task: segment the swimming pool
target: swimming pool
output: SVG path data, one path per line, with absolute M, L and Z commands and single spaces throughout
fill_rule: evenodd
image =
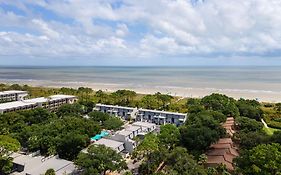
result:
M 90 139 L 92 140 L 90 141 L 96 141 L 104 137 L 109 135 L 110 134 L 106 131 L 101 131 L 101 133 L 96 135 Z

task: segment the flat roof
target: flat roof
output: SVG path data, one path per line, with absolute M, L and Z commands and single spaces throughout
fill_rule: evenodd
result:
M 62 175 L 65 173 L 70 173 L 76 170 L 75 166 L 74 166 L 73 162 L 55 157 L 50 157 L 36 156 L 32 157 L 31 155 L 25 155 L 17 153 L 14 153 L 10 156 L 13 157 L 13 163 L 21 165 L 24 165 L 24 171 L 22 172 L 16 172 L 12 174 L 24 175 L 29 174 L 35 175 L 39 175 L 44 174 L 47 170 L 51 168 L 55 170 L 57 175 Z
M 132 131 L 136 131 L 142 128 L 139 126 L 127 125 L 126 127 L 125 125 L 125 130 Z
M 0 95 L 4 95 L 15 94 L 28 93 L 26 91 L 14 90 L 9 90 L 7 91 L 2 91 L 1 90 Z
M 94 143 L 94 144 L 103 145 L 104 145 L 113 149 L 116 149 L 125 143 L 121 142 L 109 139 L 108 139 L 103 138 L 95 142 Z
M 56 95 L 53 95 L 48 98 L 53 99 L 59 99 L 72 98 L 76 98 L 76 96 L 71 95 L 67 95 L 60 94 Z
M 10 109 L 13 108 L 22 107 L 35 104 L 35 102 L 27 101 L 13 101 L 15 102 L 1 103 L 0 106 L 0 110 Z
M 54 95 L 47 98 L 43 97 L 35 98 L 24 100 L 11 102 L 3 103 L 0 104 L 0 110 L 10 109 L 20 107 L 22 107 L 30 105 L 34 105 L 38 103 L 42 103 L 54 100 L 64 99 L 67 98 L 75 98 L 75 96 L 65 95 Z
M 117 108 L 121 109 L 125 109 L 132 110 L 137 108 L 129 107 L 114 105 L 110 105 L 102 104 L 98 103 L 97 105 L 96 103 L 96 106 L 103 107 Z
M 166 111 L 154 110 L 148 109 L 144 109 L 140 108 L 139 111 L 148 112 L 159 113 L 163 114 L 178 115 L 185 116 L 188 114 L 182 113 L 172 112 Z
M 132 131 L 128 130 L 121 130 L 116 133 L 117 134 L 125 136 L 128 136 L 133 133 Z
M 147 122 L 142 122 L 138 121 L 140 122 L 135 122 L 131 125 L 137 126 L 146 127 L 151 127 L 156 126 L 156 124 Z

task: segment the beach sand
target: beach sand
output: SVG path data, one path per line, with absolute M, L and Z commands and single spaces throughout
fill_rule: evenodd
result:
M 13 81 L 7 81 L 1 82 L 12 84 L 14 83 L 31 85 L 31 86 L 54 87 L 54 88 L 69 87 L 75 88 L 82 87 L 89 87 L 95 90 L 101 90 L 111 92 L 121 89 L 125 89 L 132 90 L 138 93 L 143 94 L 153 94 L 157 92 L 162 92 L 160 93 L 168 94 L 174 96 L 185 97 L 200 98 L 213 93 L 220 93 L 232 97 L 236 99 L 242 98 L 247 99 L 253 99 L 257 100 L 261 102 L 271 102 L 275 103 L 277 102 L 281 102 L 281 93 L 269 91 L 259 91 L 249 90 L 225 89 L 203 88 L 196 88 L 174 87 L 161 87 L 163 86 L 154 87 L 138 86 L 119 84 L 102 84 L 96 83 L 74 82 L 42 81 L 38 81 L 34 80 L 26 81 L 15 80 Z

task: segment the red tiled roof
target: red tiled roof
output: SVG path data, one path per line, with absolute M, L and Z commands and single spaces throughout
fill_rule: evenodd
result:
M 232 171 L 234 170 L 233 163 L 233 159 L 239 155 L 238 151 L 237 150 L 234 146 L 233 142 L 231 138 L 221 138 L 216 144 L 212 144 L 206 154 L 208 159 L 207 160 L 207 166 L 216 166 L 220 164 L 224 164 L 228 170 Z M 232 117 L 228 117 L 225 123 L 221 125 L 226 129 L 226 132 L 231 136 L 236 132 L 233 130 L 234 124 L 234 118 Z

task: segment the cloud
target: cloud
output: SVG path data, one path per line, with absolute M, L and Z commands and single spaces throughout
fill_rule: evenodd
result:
M 24 1 L 16 0 L 12 2 L 0 0 L 0 47 L 1 55 L 8 56 L 19 55 L 28 56 L 65 57 L 69 56 L 102 57 L 108 58 L 121 57 L 138 57 L 145 58 L 164 57 L 168 59 L 175 57 L 203 57 L 251 56 L 260 57 L 267 56 L 281 57 L 281 0 L 275 0 L 202 0 L 198 1 L 180 0 L 122 0 L 118 1 L 108 0 L 102 0 L 90 1 L 86 0 L 72 1 L 68 0 L 64 1 L 51 0 L 47 1 L 41 0 L 32 0 Z M 15 8 L 25 12 L 25 14 L 16 14 Z M 6 8 L 8 6 L 14 8 Z

